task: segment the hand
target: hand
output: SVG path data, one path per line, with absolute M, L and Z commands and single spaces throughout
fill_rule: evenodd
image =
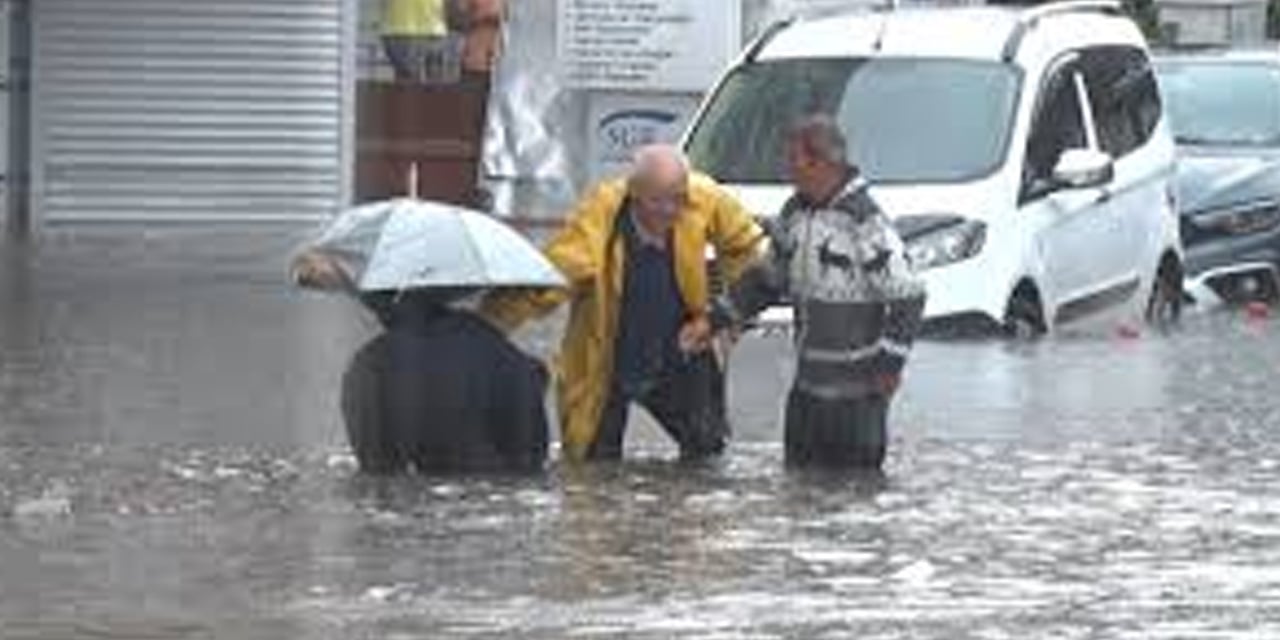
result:
M 743 330 L 737 326 L 731 326 L 716 333 L 713 339 L 718 341 L 727 349 L 737 344 L 743 335 Z
M 297 257 L 294 261 L 292 268 L 295 280 L 301 286 L 332 290 L 351 288 L 351 283 L 348 276 L 336 259 L 318 251 L 308 250 Z
M 710 347 L 722 371 L 726 368 L 730 353 L 733 347 L 741 336 L 741 331 L 735 328 L 731 327 L 714 333 L 710 340 Z
M 686 322 L 680 329 L 678 340 L 680 350 L 687 354 L 700 353 L 710 347 L 713 334 L 711 324 L 705 316 L 700 316 Z
M 884 373 L 877 375 L 874 382 L 876 391 L 887 398 L 890 398 L 896 394 L 901 385 L 901 375 L 897 373 Z

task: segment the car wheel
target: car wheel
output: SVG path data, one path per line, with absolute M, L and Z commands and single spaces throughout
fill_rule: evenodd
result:
M 1042 308 L 1035 294 L 1026 289 L 1020 288 L 1013 294 L 1007 305 L 1003 322 L 1003 331 L 1006 336 L 1019 340 L 1028 340 L 1033 339 L 1045 333 L 1046 327 L 1043 318 Z
M 1147 304 L 1146 317 L 1148 324 L 1161 329 L 1171 328 L 1177 324 L 1181 316 L 1184 295 L 1182 279 L 1182 271 L 1175 260 L 1165 259 L 1156 275 Z

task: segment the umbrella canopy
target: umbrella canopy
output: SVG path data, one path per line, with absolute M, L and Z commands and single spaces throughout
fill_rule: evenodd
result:
M 378 291 L 452 287 L 553 287 L 566 285 L 562 275 L 539 250 L 514 229 L 486 214 L 458 206 L 411 199 L 397 199 L 360 206 L 341 213 L 331 221 L 309 248 L 337 259 L 350 281 L 361 291 Z

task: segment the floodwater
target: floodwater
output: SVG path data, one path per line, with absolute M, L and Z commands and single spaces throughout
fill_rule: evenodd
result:
M 788 370 L 785 337 L 750 337 L 734 354 L 731 393 L 737 438 L 725 460 L 706 466 L 681 466 L 657 429 L 637 419 L 623 464 L 576 468 L 554 465 L 543 477 L 363 478 L 356 474 L 336 414 L 336 385 L 346 358 L 368 333 L 370 324 L 346 302 L 289 290 L 282 267 L 299 234 L 289 228 L 151 230 L 112 228 L 48 231 L 36 246 L 3 248 L 0 279 L 0 636 L 6 639 L 695 638 L 928 638 L 945 639 L 1204 638 L 1280 638 L 1280 321 L 1223 311 L 1193 315 L 1171 336 L 1092 329 L 1024 345 L 994 341 L 928 342 L 919 346 L 891 421 L 894 439 L 883 478 L 799 475 L 782 470 L 778 412 Z

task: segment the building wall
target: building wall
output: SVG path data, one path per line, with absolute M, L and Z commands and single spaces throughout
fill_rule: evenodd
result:
M 254 220 L 322 217 L 346 202 L 352 181 L 355 78 L 388 78 L 389 72 L 377 34 L 378 0 L 199 0 L 41 0 L 31 5 L 32 45 L 14 37 L 12 129 L 24 133 L 10 139 L 11 204 L 35 203 L 37 220 Z M 600 169 L 592 166 L 591 116 L 595 113 L 590 92 L 561 87 L 556 68 L 556 0 L 522 0 L 510 3 L 505 56 L 489 108 L 484 167 L 501 213 L 533 217 L 555 216 Z M 741 3 L 741 42 L 749 42 L 768 23 L 783 16 L 873 6 L 880 0 L 730 0 Z M 692 112 L 702 93 L 653 94 L 667 108 Z M 5 6 L 25 8 L 31 0 L 0 0 Z M 26 168 L 30 167 L 31 198 L 23 194 Z M 22 70 L 32 66 L 33 84 L 24 83 Z M 24 114 L 33 102 L 35 115 L 28 127 Z M 660 135 L 674 137 L 681 127 L 672 125 Z M 963 5 L 970 0 L 934 0 Z M 30 100 L 21 90 L 32 87 Z
M 1245 45 L 1261 43 L 1265 40 L 1266 12 L 1266 0 L 1231 0 L 1225 1 L 1203 0 L 1167 0 L 1159 4 L 1159 18 L 1166 32 L 1173 38 L 1173 42 L 1180 45 Z

